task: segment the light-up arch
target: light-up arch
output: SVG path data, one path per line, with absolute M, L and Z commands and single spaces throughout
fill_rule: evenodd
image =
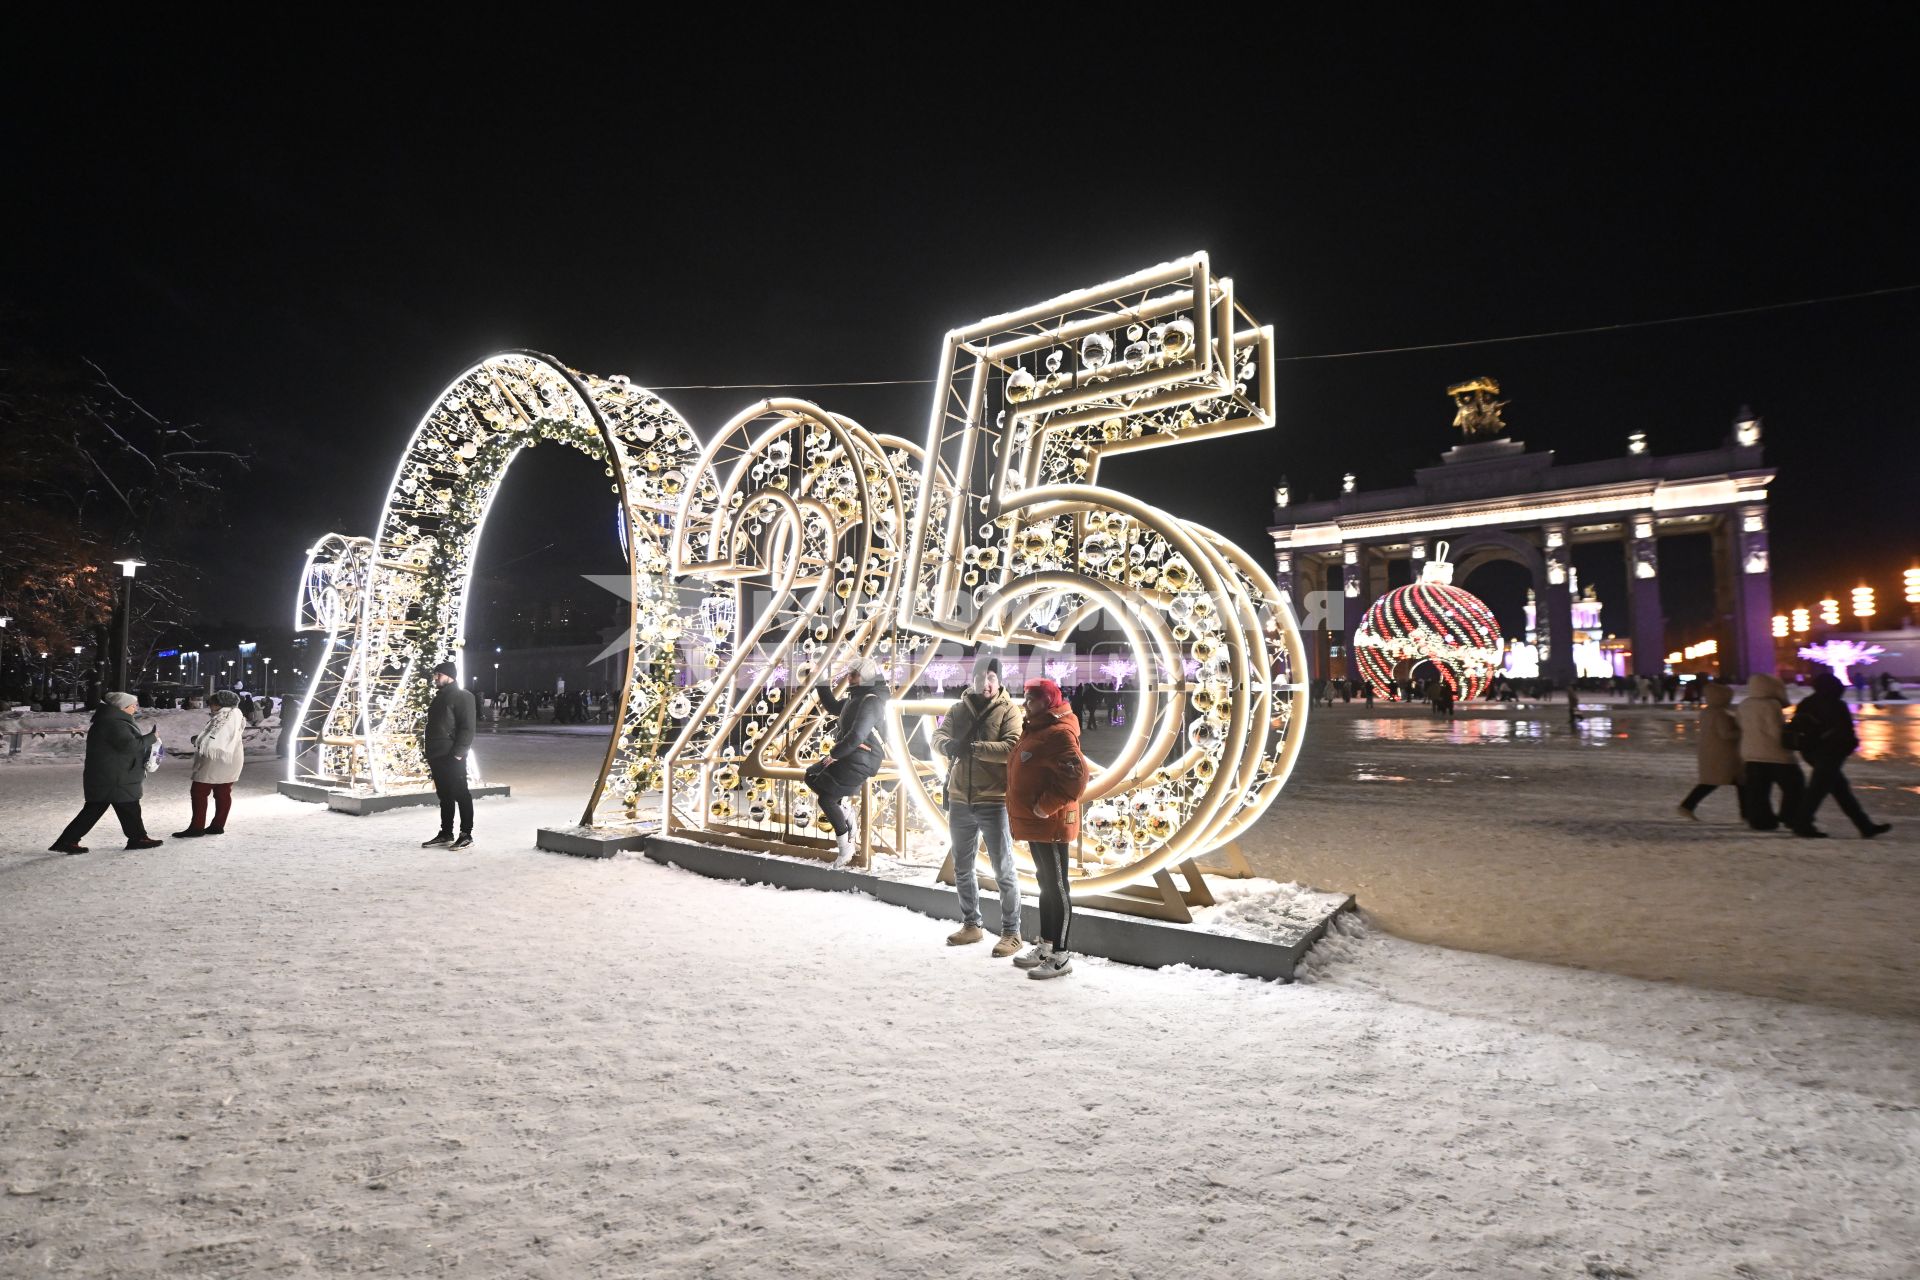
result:
M 290 777 L 382 793 L 429 785 L 420 739 L 432 690 L 425 673 L 448 660 L 464 673 L 465 618 L 474 557 L 487 513 L 515 455 L 543 440 L 566 444 L 601 462 L 627 527 L 632 605 L 628 671 L 614 733 L 583 822 L 637 814 L 640 794 L 658 785 L 657 762 L 680 625 L 666 573 L 667 534 L 698 445 L 690 428 L 669 403 L 626 380 L 581 374 L 538 352 L 514 352 L 488 357 L 453 380 L 419 423 L 398 463 L 373 540 L 328 536 L 311 554 L 296 626 L 328 632 L 328 661 L 318 662 L 305 704 Z

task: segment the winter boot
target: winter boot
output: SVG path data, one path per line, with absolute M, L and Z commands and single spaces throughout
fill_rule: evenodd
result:
M 191 828 L 173 833 L 173 838 L 198 838 L 208 833 L 203 829 Z
M 992 957 L 997 958 L 1005 958 L 1014 955 L 1021 950 L 1022 940 L 1017 934 L 1006 934 L 999 938 L 992 950 Z
M 966 924 L 959 930 L 949 935 L 946 940 L 949 946 L 971 945 L 980 941 L 985 937 L 983 929 L 978 924 Z
M 160 847 L 164 841 L 150 837 L 144 837 L 137 840 L 130 840 L 125 846 L 127 850 L 142 850 Z
M 835 857 L 831 865 L 836 868 L 844 868 L 850 864 L 854 855 L 854 844 L 851 832 L 835 835 Z
M 84 854 L 89 851 L 87 847 L 76 843 L 56 843 L 48 847 L 50 851 L 70 855 Z

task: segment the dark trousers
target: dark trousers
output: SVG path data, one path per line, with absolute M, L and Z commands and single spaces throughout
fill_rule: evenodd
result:
M 1069 847 L 1067 843 L 1031 841 L 1029 847 L 1034 861 L 1040 896 L 1040 938 L 1052 944 L 1055 951 L 1066 951 L 1072 915 L 1068 868 Z
M 470 834 L 473 828 L 474 811 L 464 757 L 449 755 L 428 760 L 435 790 L 441 808 L 440 831 L 450 833 L 454 831 L 454 818 L 457 805 L 461 833 Z
M 1803 777 L 1796 763 L 1769 763 L 1749 761 L 1744 764 L 1746 779 L 1746 800 L 1749 825 L 1758 830 L 1776 829 L 1783 821 L 1791 825 L 1798 821 L 1802 808 L 1804 789 Z M 1776 811 L 1772 802 L 1772 789 L 1777 784 L 1781 792 L 1780 805 Z
M 57 843 L 74 844 L 87 834 L 111 806 L 118 818 L 123 832 L 129 842 L 147 839 L 147 834 L 142 817 L 140 801 L 127 802 L 87 801 L 61 834 Z
M 193 782 L 190 789 L 192 815 L 190 829 L 197 831 L 208 830 L 223 832 L 231 808 L 232 798 L 232 783 L 220 784 Z M 210 795 L 214 802 L 214 820 L 210 828 L 206 825 L 205 820 Z
M 817 796 L 822 813 L 826 816 L 836 836 L 848 834 L 852 831 L 852 821 L 847 810 L 846 799 L 854 793 L 833 782 L 825 773 L 806 778 L 806 784 Z
M 1842 762 L 1815 764 L 1811 771 L 1802 807 L 1795 825 L 1812 827 L 1815 812 L 1830 793 L 1837 805 L 1862 833 L 1869 831 L 1874 825 L 1855 797 L 1843 772 Z

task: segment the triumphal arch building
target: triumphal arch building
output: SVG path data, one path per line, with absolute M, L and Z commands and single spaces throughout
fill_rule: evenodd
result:
M 1279 584 L 1289 593 L 1307 626 L 1316 623 L 1314 601 L 1334 603 L 1308 643 L 1314 676 L 1347 674 L 1342 659 L 1369 604 L 1397 583 L 1413 579 L 1438 542 L 1449 542 L 1460 583 L 1487 560 L 1515 560 L 1530 571 L 1542 625 L 1542 675 L 1563 685 L 1574 674 L 1571 547 L 1578 543 L 1617 542 L 1626 561 L 1632 672 L 1658 677 L 1668 651 L 1659 585 L 1661 538 L 1692 534 L 1711 535 L 1722 677 L 1737 681 L 1773 668 L 1767 494 L 1775 473 L 1763 464 L 1759 419 L 1743 410 L 1720 449 L 1663 456 L 1648 451 L 1645 433 L 1632 433 L 1623 457 L 1567 465 L 1508 436 L 1496 380 L 1478 378 L 1449 387 L 1462 439 L 1401 489 L 1361 490 L 1349 474 L 1335 500 L 1293 504 L 1285 481 L 1276 487 L 1272 536 Z

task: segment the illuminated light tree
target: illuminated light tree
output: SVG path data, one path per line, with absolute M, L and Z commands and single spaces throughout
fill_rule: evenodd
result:
M 1422 663 L 1431 663 L 1458 698 L 1465 700 L 1481 697 L 1500 668 L 1505 655 L 1496 617 L 1478 597 L 1452 583 L 1453 566 L 1445 560 L 1447 543 L 1439 543 L 1417 582 L 1392 590 L 1369 607 L 1353 637 L 1353 649 L 1361 674 L 1381 696 L 1387 696 Z
M 1828 667 L 1843 685 L 1851 684 L 1850 671 L 1852 667 L 1876 663 L 1885 650 L 1884 646 L 1848 640 L 1829 640 L 1814 645 L 1804 646 L 1798 650 L 1798 657 Z
M 926 676 L 934 685 L 936 693 L 943 695 L 949 683 L 961 673 L 960 663 L 943 659 L 929 664 L 926 669 Z
M 1112 680 L 1117 689 L 1123 686 L 1137 673 L 1138 665 L 1133 659 L 1125 657 L 1116 657 L 1103 662 L 1100 667 L 1100 671 Z

